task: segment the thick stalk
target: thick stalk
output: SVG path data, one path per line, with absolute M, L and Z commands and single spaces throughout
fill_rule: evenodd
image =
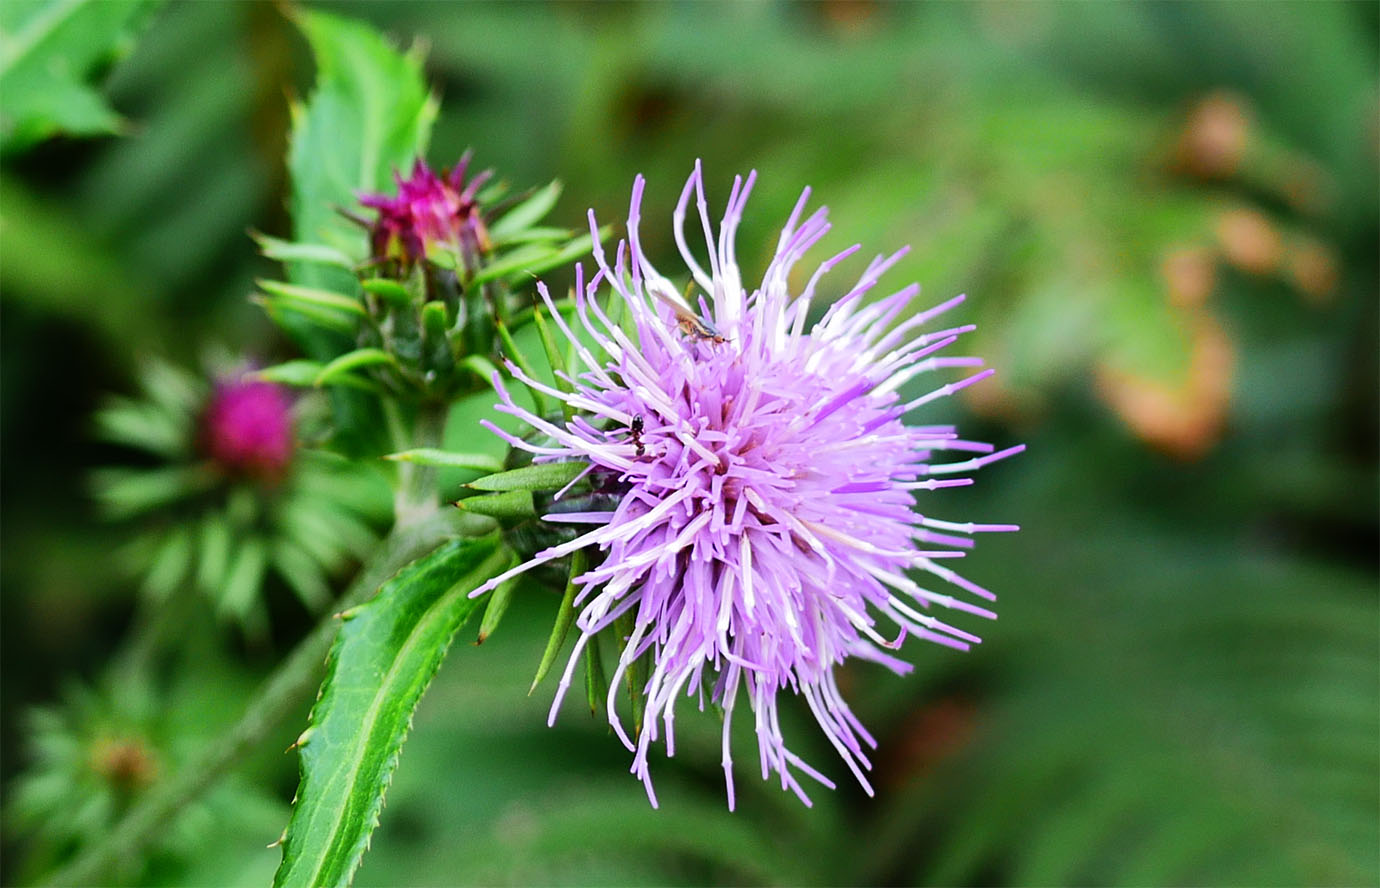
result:
M 438 472 L 436 467 L 404 462 L 398 462 L 398 483 L 395 493 L 395 526 L 402 527 L 427 519 L 438 510 Z M 399 448 L 439 448 L 443 446 L 445 425 L 449 414 L 449 403 L 423 403 L 417 406 L 411 434 Z
M 94 883 L 116 870 L 121 861 L 136 857 L 152 838 L 161 833 L 174 815 L 209 789 L 251 750 L 259 745 L 283 719 L 308 700 L 319 683 L 321 668 L 337 630 L 338 620 L 329 614 L 298 645 L 263 684 L 237 724 L 194 761 L 148 791 L 100 841 L 87 847 L 70 863 L 47 876 L 41 885 L 68 886 Z M 455 515 L 437 512 L 433 507 L 430 517 L 395 527 L 337 602 L 335 612 L 342 611 L 366 599 L 400 568 L 428 551 L 443 539 L 462 530 Z

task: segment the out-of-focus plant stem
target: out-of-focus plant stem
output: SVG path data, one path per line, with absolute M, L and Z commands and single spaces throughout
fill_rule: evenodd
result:
M 213 786 L 312 694 L 320 680 L 320 671 L 338 626 L 333 614 L 352 607 L 370 596 L 402 566 L 430 550 L 447 537 L 466 532 L 465 522 L 476 518 L 437 510 L 435 477 L 428 482 L 425 475 L 407 475 L 412 485 L 410 504 L 421 498 L 421 483 L 428 483 L 432 504 L 429 512 L 408 511 L 408 521 L 399 520 L 336 603 L 332 615 L 327 615 L 265 681 L 237 724 L 199 758 L 156 786 L 134 804 L 103 840 L 82 850 L 69 864 L 43 878 L 42 885 L 92 885 L 117 869 L 120 860 L 134 857 L 165 828 L 172 816 Z M 489 521 L 476 520 L 487 528 Z

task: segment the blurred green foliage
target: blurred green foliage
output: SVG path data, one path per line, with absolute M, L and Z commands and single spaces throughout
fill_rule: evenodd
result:
M 157 0 L 15 0 L 0 10 L 0 92 L 5 100 L 0 115 L 0 150 L 13 153 L 58 133 L 82 136 L 115 133 L 123 130 L 126 124 L 85 80 L 113 58 L 128 51 L 150 12 L 159 5 Z
M 682 718 L 676 759 L 654 764 L 663 808 L 651 812 L 618 744 L 573 705 L 547 730 L 545 689 L 526 697 L 555 599 L 521 587 L 501 629 L 479 649 L 455 650 L 421 706 L 359 884 L 504 883 L 1375 884 L 1380 867 L 1380 613 L 1377 609 L 1377 290 L 1380 16 L 1370 3 L 955 4 L 786 3 L 522 4 L 350 3 L 402 46 L 421 38 L 442 102 L 429 159 L 450 164 L 467 147 L 511 182 L 565 181 L 552 223 L 580 228 L 586 206 L 618 219 L 637 171 L 649 177 L 643 237 L 652 256 L 671 256 L 669 212 L 695 157 L 703 157 L 715 208 L 735 172 L 761 172 L 739 244 L 744 270 L 760 269 L 801 186 L 812 185 L 839 228 L 821 247 L 914 248 L 888 281 L 920 280 L 935 302 L 966 290 L 973 345 L 1000 373 L 969 405 L 986 440 L 1030 442 L 1021 460 L 988 470 L 975 488 L 931 494 L 935 517 L 1021 522 L 1022 534 L 983 541 L 971 577 L 1001 594 L 1000 618 L 971 655 L 914 648 L 915 674 L 898 681 L 863 663 L 847 670 L 848 692 L 880 741 L 877 800 L 844 786 L 806 812 L 772 786 L 741 778 L 738 814 L 724 811 L 714 719 Z M 294 28 L 269 4 L 172 4 L 159 9 L 101 91 L 131 126 L 121 138 L 48 140 L 6 155 L 0 183 L 3 617 L 4 882 L 31 878 L 58 851 L 19 806 L 21 774 L 62 772 L 56 729 L 29 733 L 21 713 L 75 674 L 120 702 L 144 691 L 101 675 L 130 622 L 138 589 L 110 572 L 107 555 L 125 536 L 100 520 L 84 486 L 89 468 L 124 458 L 96 442 L 90 411 L 108 393 L 131 393 L 142 356 L 160 353 L 187 364 L 211 341 L 269 360 L 296 356 L 244 298 L 270 269 L 245 230 L 285 237 L 286 83 L 304 95 L 311 68 Z M 167 733 L 189 744 L 238 717 L 250 686 L 306 628 L 308 616 L 283 596 L 264 646 L 246 648 L 207 615 L 187 621 L 182 648 L 157 659 Z M 277 794 L 279 804 L 244 803 L 223 818 L 195 866 L 160 856 L 126 879 L 152 884 L 266 882 L 296 775 L 285 748 L 304 721 L 304 713 L 235 774 L 235 784 Z M 481 396 L 451 417 L 449 449 L 494 452 L 472 424 L 489 400 Z M 830 755 L 795 711 L 785 729 L 806 759 L 829 768 Z M 117 41 L 114 25 L 72 71 L 75 90 Z M 19 106 L 0 79 L 5 115 Z

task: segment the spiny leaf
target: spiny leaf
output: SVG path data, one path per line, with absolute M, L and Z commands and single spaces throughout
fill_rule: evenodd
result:
M 338 357 L 331 361 L 321 370 L 313 381 L 313 385 L 318 387 L 342 381 L 346 378 L 354 376 L 354 371 L 372 366 L 387 365 L 396 366 L 396 359 L 389 353 L 381 349 L 368 347 L 354 350 Z
M 493 385 L 493 380 L 498 371 L 492 362 L 480 355 L 470 354 L 459 362 L 486 384 Z
M 562 184 L 557 180 L 538 190 L 531 196 L 511 210 L 490 227 L 489 232 L 494 243 L 501 244 L 506 242 L 514 236 L 523 232 L 546 215 L 554 206 L 562 190 Z
M 467 486 L 475 489 L 487 491 L 538 490 L 558 489 L 571 481 L 588 468 L 587 463 L 577 462 L 558 462 L 533 465 L 485 476 L 470 482 Z
M 291 205 L 295 240 L 334 247 L 357 261 L 368 258 L 366 241 L 359 226 L 342 217 L 335 208 L 355 205 L 359 193 L 383 189 L 391 172 L 408 167 L 425 149 L 438 106 L 425 85 L 420 52 L 399 53 L 371 28 L 363 24 L 318 11 L 297 10 L 292 14 L 311 46 L 318 67 L 316 86 L 306 105 L 295 107 L 288 165 L 292 183 Z M 348 273 L 308 263 L 294 263 L 289 267 L 293 282 L 331 289 L 330 282 Z
M 599 636 L 591 638 L 585 649 L 586 687 L 586 695 L 591 714 L 597 713 L 604 704 L 609 692 L 608 679 L 603 667 Z
M 507 326 L 500 321 L 496 325 L 496 329 L 506 352 L 523 373 L 530 379 L 534 380 L 538 379 L 523 351 L 514 340 Z M 545 415 L 547 411 L 546 396 L 541 390 L 528 383 L 526 387 L 531 396 L 538 415 Z M 538 314 L 533 318 L 539 318 Z
M 486 454 L 453 452 L 429 448 L 419 448 L 386 455 L 385 459 L 430 466 L 473 469 L 489 473 L 498 472 L 502 467 L 502 461 Z
M 258 232 L 252 232 L 251 235 L 265 256 L 282 262 L 304 262 L 338 266 L 348 269 L 354 268 L 354 261 L 346 254 L 337 248 L 321 244 L 293 242 L 274 237 Z
M 377 296 L 392 305 L 401 307 L 409 305 L 412 300 L 412 295 L 403 284 L 393 280 L 384 278 L 370 278 L 361 282 L 361 287 L 367 292 Z
M 569 577 L 562 600 L 558 608 L 557 617 L 529 692 L 529 696 L 550 670 L 563 646 L 575 617 L 574 599 L 579 588 L 574 579 L 584 573 L 588 556 L 584 548 L 575 551 L 571 556 Z
M 571 241 L 560 249 L 535 262 L 528 262 L 507 275 L 511 281 L 520 282 L 524 276 L 538 275 L 544 272 L 567 264 L 589 253 L 594 242 L 592 235 L 585 235 Z M 611 227 L 605 226 L 598 231 L 601 240 L 611 232 Z
M 576 233 L 570 229 L 547 226 L 530 227 L 504 238 L 498 245 L 505 246 L 542 241 L 564 241 L 569 239 Z
M 417 703 L 441 663 L 454 635 L 481 603 L 467 594 L 510 562 L 513 556 L 493 533 L 486 537 L 453 540 L 403 569 L 381 588 L 377 597 L 347 613 L 328 662 L 327 674 L 300 747 L 301 780 L 283 844 L 283 860 L 274 881 L 276 887 L 348 885 L 368 845 Z
M 519 281 L 524 277 L 538 274 L 572 261 L 590 252 L 594 238 L 586 234 L 559 248 L 545 243 L 531 243 L 520 246 L 497 259 L 476 273 L 470 281 L 477 284 L 504 278 Z M 600 231 L 601 238 L 607 234 L 609 229 L 605 228 Z
M 258 284 L 274 301 L 295 309 L 305 306 L 336 312 L 346 316 L 364 317 L 366 313 L 364 307 L 358 300 L 334 291 L 267 280 L 259 280 Z
M 360 192 L 382 191 L 392 170 L 405 168 L 425 150 L 438 105 L 426 87 L 420 52 L 400 53 L 369 26 L 314 10 L 295 9 L 291 15 L 309 41 L 317 67 L 316 85 L 305 104 L 294 104 L 287 164 L 291 183 L 290 208 L 293 220 L 292 240 L 335 248 L 357 262 L 369 257 L 364 231 L 336 211 L 356 204 Z M 336 387 L 330 392 L 337 433 L 336 445 L 354 454 L 384 451 L 380 407 L 365 394 Z M 313 359 L 326 361 L 355 345 L 353 330 L 321 331 L 281 311 L 274 317 Z M 295 284 L 351 294 L 359 287 L 351 270 L 323 263 L 296 261 L 287 263 L 288 277 Z
M 0 35 L 4 38 L 0 56 L 0 88 L 5 96 L 0 118 L 0 146 L 7 152 L 20 149 L 60 132 L 76 135 L 92 135 L 119 132 L 125 122 L 86 81 L 108 60 L 126 53 L 158 4 L 157 0 L 12 0 L 0 6 Z
M 256 378 L 268 381 L 300 386 L 312 386 L 325 365 L 320 362 L 302 359 L 296 359 L 261 369 L 252 374 Z
M 483 615 L 475 644 L 482 644 L 494 632 L 506 613 L 517 585 L 516 580 L 511 580 L 497 587 L 488 597 L 488 602 Z
M 357 322 L 348 315 L 332 308 L 301 302 L 293 302 L 273 297 L 255 296 L 250 299 L 262 305 L 269 316 L 276 324 L 291 332 L 305 343 L 313 336 L 328 336 L 340 342 L 346 342 L 356 332 Z M 315 348 L 315 352 L 324 354 L 337 349 Z
M 460 509 L 496 519 L 528 519 L 537 517 L 531 490 L 511 490 L 505 492 L 467 498 L 456 503 Z
M 556 343 L 551 330 L 544 318 L 540 309 L 534 311 L 532 318 L 552 372 L 556 387 L 563 392 L 573 392 L 573 386 L 568 377 L 569 364 Z M 573 420 L 575 413 L 574 406 L 567 401 L 561 400 L 562 412 L 567 422 Z

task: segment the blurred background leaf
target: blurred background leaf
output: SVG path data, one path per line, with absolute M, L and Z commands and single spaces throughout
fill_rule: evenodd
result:
M 580 228 L 585 207 L 619 219 L 635 172 L 649 177 L 643 233 L 650 254 L 672 264 L 669 213 L 695 157 L 704 158 L 712 207 L 720 208 L 734 172 L 761 172 L 738 245 L 745 272 L 760 270 L 802 185 L 830 206 L 837 229 L 819 249 L 914 247 L 887 280 L 920 281 L 934 302 L 967 291 L 963 321 L 980 324 L 971 344 L 1000 374 L 927 422 L 961 420 L 977 439 L 1031 444 L 1020 460 L 987 470 L 976 488 L 930 494 L 921 509 L 940 518 L 1021 522 L 1022 534 L 987 540 L 972 557 L 971 578 L 1001 593 L 1000 618 L 971 655 L 908 647 L 917 673 L 898 681 L 865 664 L 846 671 L 847 691 L 880 740 L 876 801 L 845 785 L 807 810 L 750 776 L 750 732 L 739 735 L 739 813 L 724 811 L 715 719 L 683 717 L 676 759 L 653 763 L 663 809 L 650 811 L 619 744 L 571 703 L 548 731 L 544 688 L 525 697 L 557 599 L 523 585 L 500 630 L 480 648 L 457 646 L 421 706 L 359 884 L 507 883 L 980 884 L 1376 884 L 1380 764 L 1377 460 L 1380 13 L 1369 3 L 1097 4 L 664 3 L 631 5 L 367 2 L 339 8 L 382 29 L 396 46 L 429 43 L 424 72 L 442 99 L 428 159 L 448 165 L 467 147 L 511 182 L 563 181 L 549 224 Z M 290 237 L 283 181 L 288 94 L 305 95 L 313 73 L 294 27 L 268 4 L 172 4 L 160 10 L 133 51 L 110 71 L 105 93 L 136 125 L 117 140 L 52 140 L 3 160 L 0 346 L 4 612 L 0 650 L 5 785 L 34 761 L 22 744 L 20 708 L 57 699 L 60 676 L 95 676 L 126 627 L 137 590 L 112 580 L 102 561 L 121 537 L 96 519 L 80 479 L 113 456 L 89 434 L 89 411 L 107 392 L 130 393 L 138 354 L 156 350 L 187 362 L 209 338 L 275 361 L 297 356 L 243 298 L 271 269 L 244 231 Z M 266 649 L 243 649 L 205 619 L 187 637 L 218 668 L 260 675 L 306 626 L 287 614 Z M 285 755 L 304 715 L 238 775 L 288 801 L 296 776 Z M 497 453 L 473 423 L 492 399 L 480 397 L 451 417 L 447 450 Z M 203 707 L 232 719 L 244 692 L 209 669 L 191 672 Z M 783 713 L 805 759 L 841 776 L 800 711 Z M 37 847 L 6 820 L 5 882 Z M 146 884 L 187 882 L 185 870 L 151 868 Z M 474 473 L 448 469 L 446 497 Z
M 160 0 L 14 0 L 0 12 L 0 95 L 4 95 L 0 116 L 0 151 L 12 153 L 59 133 L 82 136 L 117 133 L 126 127 L 121 117 L 108 106 L 88 81 L 113 59 L 126 53 Z

